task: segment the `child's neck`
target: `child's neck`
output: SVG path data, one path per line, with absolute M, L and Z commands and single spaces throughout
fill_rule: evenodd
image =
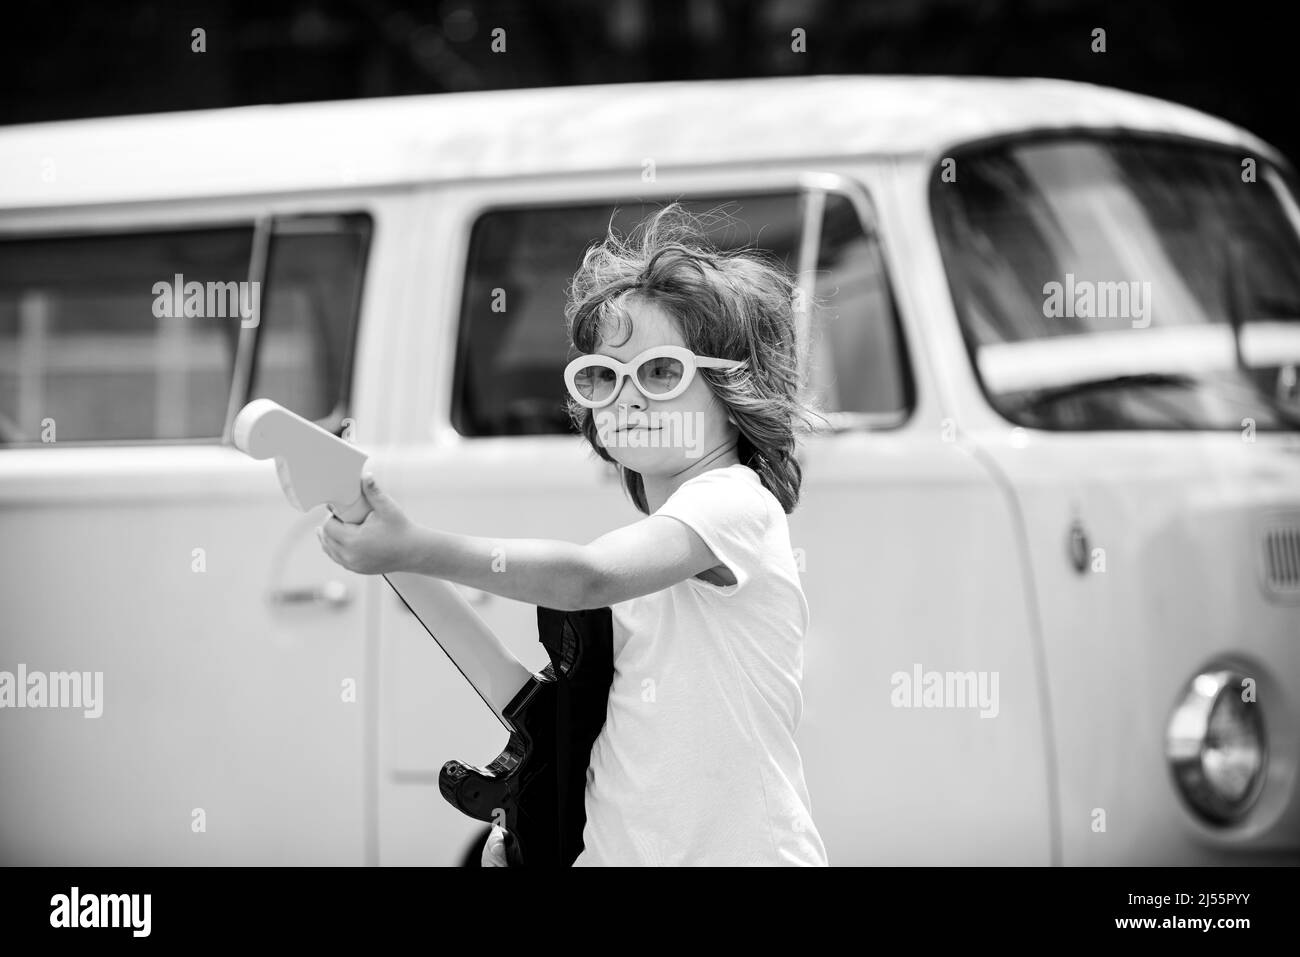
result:
M 648 510 L 652 513 L 662 506 L 677 489 L 687 481 L 715 468 L 723 468 L 740 463 L 737 451 L 737 443 L 733 442 L 721 446 L 681 471 L 672 475 L 660 476 L 642 476 Z

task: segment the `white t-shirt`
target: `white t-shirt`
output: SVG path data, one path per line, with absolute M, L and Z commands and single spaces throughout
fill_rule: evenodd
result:
M 584 849 L 574 866 L 627 865 L 694 866 L 827 865 L 826 850 L 811 817 L 811 806 L 794 734 L 802 714 L 803 643 L 810 614 L 797 572 L 784 510 L 751 468 L 738 464 L 708 471 L 683 483 L 654 514 L 669 516 L 693 528 L 736 579 L 725 587 L 692 577 L 659 592 L 612 605 L 614 674 L 604 725 L 592 748 L 585 795 Z

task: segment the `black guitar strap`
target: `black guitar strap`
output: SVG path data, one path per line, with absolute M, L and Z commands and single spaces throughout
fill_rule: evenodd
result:
M 558 850 L 561 865 L 570 866 L 583 849 L 582 834 L 585 823 L 585 789 L 591 749 L 605 721 L 608 699 L 613 674 L 612 653 L 612 617 L 609 607 L 568 612 L 538 607 L 539 638 L 548 654 L 556 683 L 555 708 L 556 807 L 559 832 Z

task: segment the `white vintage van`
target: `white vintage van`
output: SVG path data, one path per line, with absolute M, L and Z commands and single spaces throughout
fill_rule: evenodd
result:
M 324 556 L 313 532 L 324 515 L 288 509 L 271 466 L 231 448 L 231 417 L 250 398 L 269 397 L 375 451 L 376 472 L 417 521 L 466 534 L 588 540 L 640 516 L 563 419 L 563 288 L 587 244 L 673 199 L 734 214 L 717 241 L 770 248 L 801 275 L 814 388 L 834 426 L 804 443 L 805 487 L 790 528 L 811 609 L 800 741 L 816 818 L 833 864 L 1233 864 L 1300 860 L 1300 222 L 1293 169 L 1273 148 L 1222 120 L 1138 95 L 1057 80 L 825 77 L 527 90 L 267 107 L 9 127 L 0 131 L 0 675 L 0 862 L 8 864 L 459 864 L 482 830 L 439 797 L 437 772 L 449 758 L 484 764 L 504 745 L 504 731 L 381 578 L 351 575 Z M 475 608 L 530 667 L 545 665 L 533 607 L 474 592 Z M 239 283 L 259 283 L 255 322 L 220 303 Z M 168 315 L 190 282 L 219 290 L 195 315 Z

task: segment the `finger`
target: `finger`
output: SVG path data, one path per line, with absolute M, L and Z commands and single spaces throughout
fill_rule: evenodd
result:
M 503 867 L 508 865 L 504 842 L 505 832 L 494 825 L 485 843 L 481 864 L 483 866 Z
M 377 511 L 390 511 L 397 507 L 392 498 L 382 489 L 378 485 L 373 473 L 367 471 L 362 477 L 362 492 L 373 509 Z
M 321 528 L 326 540 L 337 545 L 345 546 L 354 541 L 359 533 L 360 526 L 339 520 L 335 517 L 325 522 Z
M 333 537 L 337 537 L 338 534 L 344 532 L 350 527 L 350 523 L 344 521 L 336 514 L 331 511 L 324 523 L 326 533 Z
M 326 533 L 318 529 L 317 536 L 323 551 L 331 560 L 340 565 L 344 564 L 340 557 L 341 553 L 333 541 L 329 539 Z

